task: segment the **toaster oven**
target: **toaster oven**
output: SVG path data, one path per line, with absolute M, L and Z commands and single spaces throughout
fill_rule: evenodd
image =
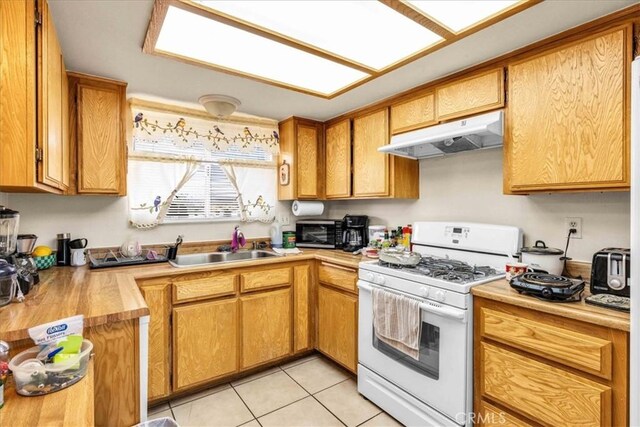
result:
M 590 288 L 591 294 L 600 294 L 604 293 L 613 295 L 629 297 L 630 293 L 629 281 L 630 275 L 630 249 L 606 248 L 595 253 L 592 262 L 591 281 Z
M 302 220 L 296 222 L 296 246 L 300 247 L 330 249 L 337 249 L 342 248 L 343 244 L 342 220 L 320 219 L 316 220 Z

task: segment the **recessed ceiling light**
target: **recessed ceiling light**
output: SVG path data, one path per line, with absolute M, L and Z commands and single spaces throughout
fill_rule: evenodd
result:
M 224 71 L 241 73 L 290 87 L 298 88 L 324 95 L 329 95 L 370 75 L 363 72 L 240 29 L 170 5 L 155 46 L 156 51 L 180 57 L 187 58 L 216 67 Z
M 359 63 L 377 70 L 382 69 L 442 40 L 442 38 L 421 25 L 377 1 L 326 1 L 318 0 L 296 1 L 265 1 L 256 0 L 238 1 L 196 0 L 196 2 L 214 11 L 220 12 L 289 37 Z
M 520 1 L 510 1 L 492 0 L 488 1 L 474 0 L 405 0 L 409 3 L 438 21 L 455 32 L 459 32 L 494 15 L 499 13 L 519 2 Z

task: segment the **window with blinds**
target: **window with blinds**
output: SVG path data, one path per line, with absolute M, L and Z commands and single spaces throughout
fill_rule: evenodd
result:
M 198 158 L 199 164 L 198 168 L 194 175 L 176 194 L 167 211 L 164 222 L 169 223 L 226 220 L 238 220 L 241 216 L 238 193 L 219 163 L 224 160 L 241 161 L 260 161 L 269 162 L 273 160 L 273 154 L 258 147 L 251 151 L 241 150 L 236 147 L 230 146 L 224 151 L 218 152 L 206 149 L 200 141 L 193 142 L 187 147 L 176 145 L 173 138 L 169 136 L 152 140 L 134 136 L 131 157 L 139 161 L 154 163 L 154 158 L 162 158 L 167 167 L 150 167 L 144 171 L 149 181 L 142 186 L 152 186 L 154 182 L 159 181 L 162 174 L 169 173 L 172 166 L 170 159 L 175 157 L 175 163 L 186 156 Z

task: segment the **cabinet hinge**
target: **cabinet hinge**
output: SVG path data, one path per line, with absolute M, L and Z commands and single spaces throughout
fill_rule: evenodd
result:
M 42 13 L 38 10 L 36 10 L 35 13 L 35 26 L 42 25 Z
M 39 162 L 43 160 L 43 152 L 42 148 L 36 148 L 36 161 Z

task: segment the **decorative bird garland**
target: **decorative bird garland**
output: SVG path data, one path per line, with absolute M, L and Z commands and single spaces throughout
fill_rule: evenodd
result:
M 163 126 L 156 120 L 152 122 L 145 118 L 142 112 L 138 112 L 134 118 L 133 123 L 134 127 L 140 129 L 151 136 L 160 131 L 164 134 L 170 133 L 174 133 L 186 143 L 189 142 L 187 136 L 193 136 L 197 139 L 203 138 L 211 142 L 215 148 L 220 149 L 218 142 L 233 143 L 231 144 L 242 143 L 242 148 L 248 148 L 252 142 L 260 142 L 265 144 L 270 148 L 279 145 L 279 136 L 278 132 L 274 130 L 271 135 L 259 135 L 245 126 L 242 133 L 232 137 L 228 137 L 217 125 L 213 125 L 213 129 L 204 134 L 190 127 L 187 128 L 187 123 L 184 118 L 180 118 L 174 123 L 169 122 Z

